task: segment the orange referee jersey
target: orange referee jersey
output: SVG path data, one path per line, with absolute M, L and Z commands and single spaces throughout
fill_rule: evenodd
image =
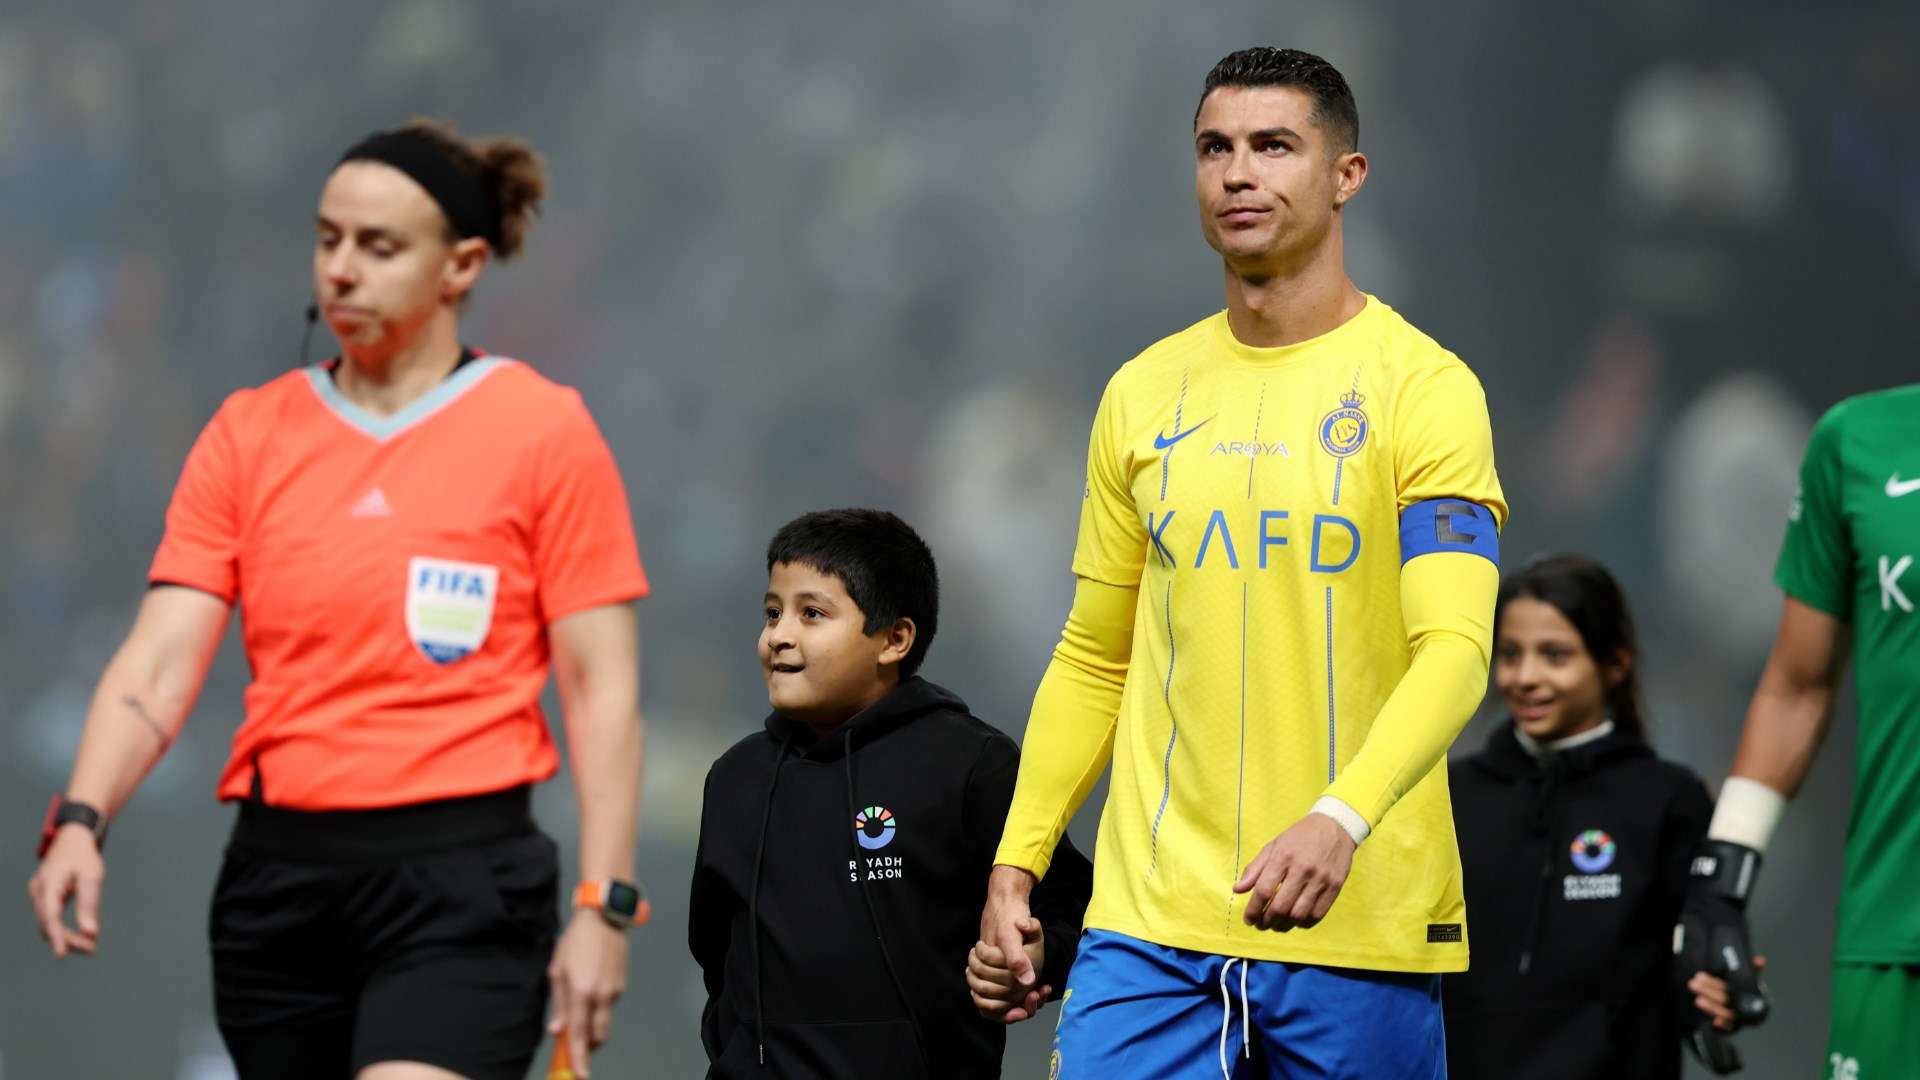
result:
M 520 361 L 483 355 L 470 360 L 423 397 L 392 417 L 375 417 L 341 395 L 324 364 L 304 368 L 228 398 L 192 447 L 167 515 L 166 532 L 148 576 L 152 582 L 190 586 L 238 603 L 253 680 L 217 795 L 230 801 L 256 792 L 269 804 L 303 810 L 373 808 L 490 792 L 551 777 L 559 760 L 537 700 L 550 667 L 546 625 L 569 614 L 647 594 L 623 487 L 610 452 L 577 392 L 549 381 Z

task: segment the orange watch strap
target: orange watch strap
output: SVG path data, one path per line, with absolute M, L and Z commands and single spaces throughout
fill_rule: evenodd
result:
M 577 885 L 573 897 L 573 907 L 586 908 L 601 912 L 606 917 L 608 893 L 612 882 L 604 880 L 584 880 Z M 644 892 L 636 886 L 629 886 L 637 893 L 637 902 L 630 922 L 631 926 L 643 926 L 650 920 L 651 906 Z
M 576 887 L 573 897 L 573 908 L 588 908 L 598 911 L 604 908 L 606 896 L 606 882 L 595 880 L 593 881 L 581 881 Z

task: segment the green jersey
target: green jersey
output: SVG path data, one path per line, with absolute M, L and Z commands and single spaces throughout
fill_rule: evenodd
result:
M 1920 611 L 1920 384 L 1847 399 L 1830 410 L 1814 427 L 1774 579 L 1791 596 L 1852 626 L 1859 706 L 1857 771 L 1846 839 L 1844 887 L 1839 906 L 1836 963 L 1920 964 Z

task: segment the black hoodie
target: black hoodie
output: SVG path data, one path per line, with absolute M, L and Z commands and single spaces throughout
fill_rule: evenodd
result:
M 1004 1027 L 981 1018 L 972 1006 L 963 973 L 968 951 L 977 939 L 987 883 L 1017 774 L 1019 749 L 1009 737 L 971 715 L 964 701 L 915 676 L 823 738 L 777 713 L 718 759 L 707 776 L 690 906 L 689 943 L 709 993 L 700 1031 L 714 1078 L 998 1077 L 1005 1038 Z M 1047 966 L 1041 978 L 1059 993 L 1073 959 L 1091 884 L 1091 865 L 1064 838 L 1031 906 L 1044 927 Z
M 1693 850 L 1705 834 L 1713 806 L 1703 782 L 1685 767 L 1658 759 L 1639 736 L 1616 730 L 1588 744 L 1535 756 L 1521 745 L 1510 722 L 1495 730 L 1482 753 L 1450 763 L 1449 776 L 1463 867 L 1471 953 L 1470 971 L 1445 977 L 1443 995 L 1450 1074 L 1458 1080 L 1549 1078 L 1553 1080 L 1678 1078 L 1682 1046 L 1673 1000 L 1671 943 Z

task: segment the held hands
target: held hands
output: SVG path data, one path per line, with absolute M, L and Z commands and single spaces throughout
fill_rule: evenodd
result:
M 629 948 L 625 931 L 611 925 L 592 909 L 576 909 L 557 944 L 548 972 L 554 1004 L 547 1027 L 550 1034 L 566 1037 L 573 1070 L 582 1078 L 590 1076 L 589 1054 L 608 1039 L 613 1005 L 625 990 Z
M 1735 991 L 1724 978 L 1699 970 L 1685 983 L 1685 992 L 1693 995 L 1690 1003 L 1692 1007 L 1683 1026 L 1685 1045 L 1704 1066 L 1717 1075 L 1725 1075 L 1741 1071 L 1743 1062 L 1729 1035 L 1740 1027 L 1741 1018 L 1736 1006 Z M 1765 970 L 1765 957 L 1755 955 L 1751 968 L 1756 979 Z
M 966 977 L 974 1004 L 983 1017 L 1010 1025 L 1038 1014 L 1051 994 L 1051 986 L 1041 985 L 1037 989 L 1019 985 L 1002 949 L 985 941 L 978 941 L 969 952 Z M 1040 921 L 1030 916 L 1019 924 L 1024 954 L 1029 967 L 1036 972 L 1044 970 L 1045 956 L 1044 938 Z
M 99 908 L 104 876 L 104 862 L 93 835 L 83 824 L 71 823 L 59 829 L 38 868 L 26 886 L 42 936 L 49 942 L 54 958 L 64 958 L 70 950 L 91 956 L 97 950 L 100 931 Z M 74 900 L 74 925 L 66 925 L 62 915 L 69 899 Z
M 1734 1009 L 1730 990 L 1726 980 L 1702 970 L 1694 974 L 1685 986 L 1694 994 L 1693 1004 L 1702 1014 L 1711 1019 L 1713 1027 L 1723 1032 L 1731 1032 L 1737 1029 L 1739 1019 Z M 1756 955 L 1752 961 L 1756 975 L 1763 974 L 1766 964 L 1766 956 Z
M 1038 1010 L 1038 1001 L 1030 1009 L 1026 1007 L 1026 996 L 1038 993 L 1044 1001 L 1045 988 L 1038 987 L 1038 962 L 1027 952 L 1027 926 L 1037 926 L 1029 908 L 1029 896 L 1038 879 L 1031 872 L 1011 865 L 995 865 L 989 879 L 986 901 L 981 918 L 979 941 L 991 949 L 1013 980 L 1006 987 L 1008 994 L 1017 993 L 1022 1000 L 1011 1004 L 998 1019 L 1009 1024 L 1028 1017 Z M 969 962 L 969 984 L 972 985 L 972 957 Z M 981 1008 L 981 1001 L 976 994 L 975 1005 Z
M 1356 844 L 1339 822 L 1323 814 L 1309 813 L 1270 842 L 1249 863 L 1233 890 L 1237 893 L 1251 892 L 1242 917 L 1244 922 L 1259 929 L 1285 931 L 1316 926 L 1330 910 L 1349 874 Z

